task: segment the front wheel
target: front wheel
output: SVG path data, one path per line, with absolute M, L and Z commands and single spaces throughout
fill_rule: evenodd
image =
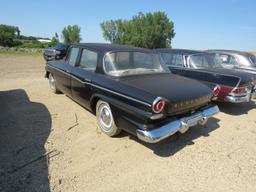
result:
M 51 72 L 49 75 L 49 83 L 50 89 L 51 89 L 53 93 L 59 93 L 59 91 L 57 87 L 56 86 L 56 80 L 54 76 L 53 76 Z
M 101 130 L 106 134 L 111 137 L 118 135 L 121 131 L 122 130 L 118 128 L 115 123 L 114 120 L 111 109 L 108 103 L 104 101 L 100 100 L 97 103 L 96 107 L 96 111 L 97 123 Z

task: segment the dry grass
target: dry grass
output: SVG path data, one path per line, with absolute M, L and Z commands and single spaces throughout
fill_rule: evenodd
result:
M 255 55 L 256 55 L 256 51 L 251 51 L 253 52 L 249 52 L 251 53 Z
M 13 51 L 2 51 L 1 49 L 0 54 L 0 55 L 13 56 L 42 56 L 43 53 L 37 52 L 27 52 Z

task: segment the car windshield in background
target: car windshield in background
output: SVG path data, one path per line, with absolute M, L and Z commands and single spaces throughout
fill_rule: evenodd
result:
M 169 70 L 167 69 L 161 64 L 160 59 L 158 54 L 151 53 L 137 52 L 115 52 L 108 54 L 105 56 L 104 63 L 104 69 L 107 74 L 114 76 L 122 76 L 140 74 L 160 73 L 169 72 Z
M 196 68 L 223 68 L 221 64 L 221 58 L 218 54 L 212 53 L 208 53 L 210 54 L 202 53 L 204 54 L 199 54 L 193 55 L 189 57 L 189 61 L 188 61 L 190 65 Z
M 251 56 L 250 58 L 253 63 L 256 64 L 256 56 Z

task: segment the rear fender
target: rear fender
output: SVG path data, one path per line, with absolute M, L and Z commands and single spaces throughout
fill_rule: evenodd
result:
M 148 121 L 153 114 L 153 113 L 146 111 L 143 110 L 131 105 L 116 99 L 115 98 L 100 94 L 95 94 L 91 97 L 90 101 L 90 105 L 91 111 L 96 112 L 96 105 L 98 101 L 98 100 L 102 100 L 108 102 L 110 106 L 115 120 L 119 117 L 121 116 L 125 116 L 133 118 L 135 121 L 144 122 Z

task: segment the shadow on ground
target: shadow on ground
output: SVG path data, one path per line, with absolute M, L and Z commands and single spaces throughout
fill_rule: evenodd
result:
M 49 192 L 50 190 L 48 175 L 48 166 L 47 159 L 50 154 L 47 155 L 44 146 L 50 132 L 51 126 L 51 117 L 49 111 L 43 104 L 31 102 L 28 97 L 25 91 L 21 89 L 18 90 L 0 91 L 0 191 L 40 191 Z
M 255 108 L 256 108 L 256 105 L 254 101 L 250 101 L 252 102 L 240 103 L 236 104 L 230 103 L 217 103 L 221 112 L 232 115 L 240 116 L 238 115 L 248 114 L 249 111 Z
M 219 124 L 217 123 L 221 120 L 214 118 L 210 118 L 207 123 L 203 126 L 199 126 L 192 127 L 185 133 L 184 134 L 178 133 L 158 143 L 154 144 L 146 143 L 140 140 L 135 136 L 133 136 L 123 131 L 121 135 L 121 137 L 127 136 L 139 143 L 143 145 L 151 150 L 157 155 L 163 157 L 168 157 L 173 155 L 184 148 L 188 145 L 192 145 L 194 144 L 193 140 L 203 136 L 204 137 L 208 137 L 210 132 L 211 132 L 219 128 Z

